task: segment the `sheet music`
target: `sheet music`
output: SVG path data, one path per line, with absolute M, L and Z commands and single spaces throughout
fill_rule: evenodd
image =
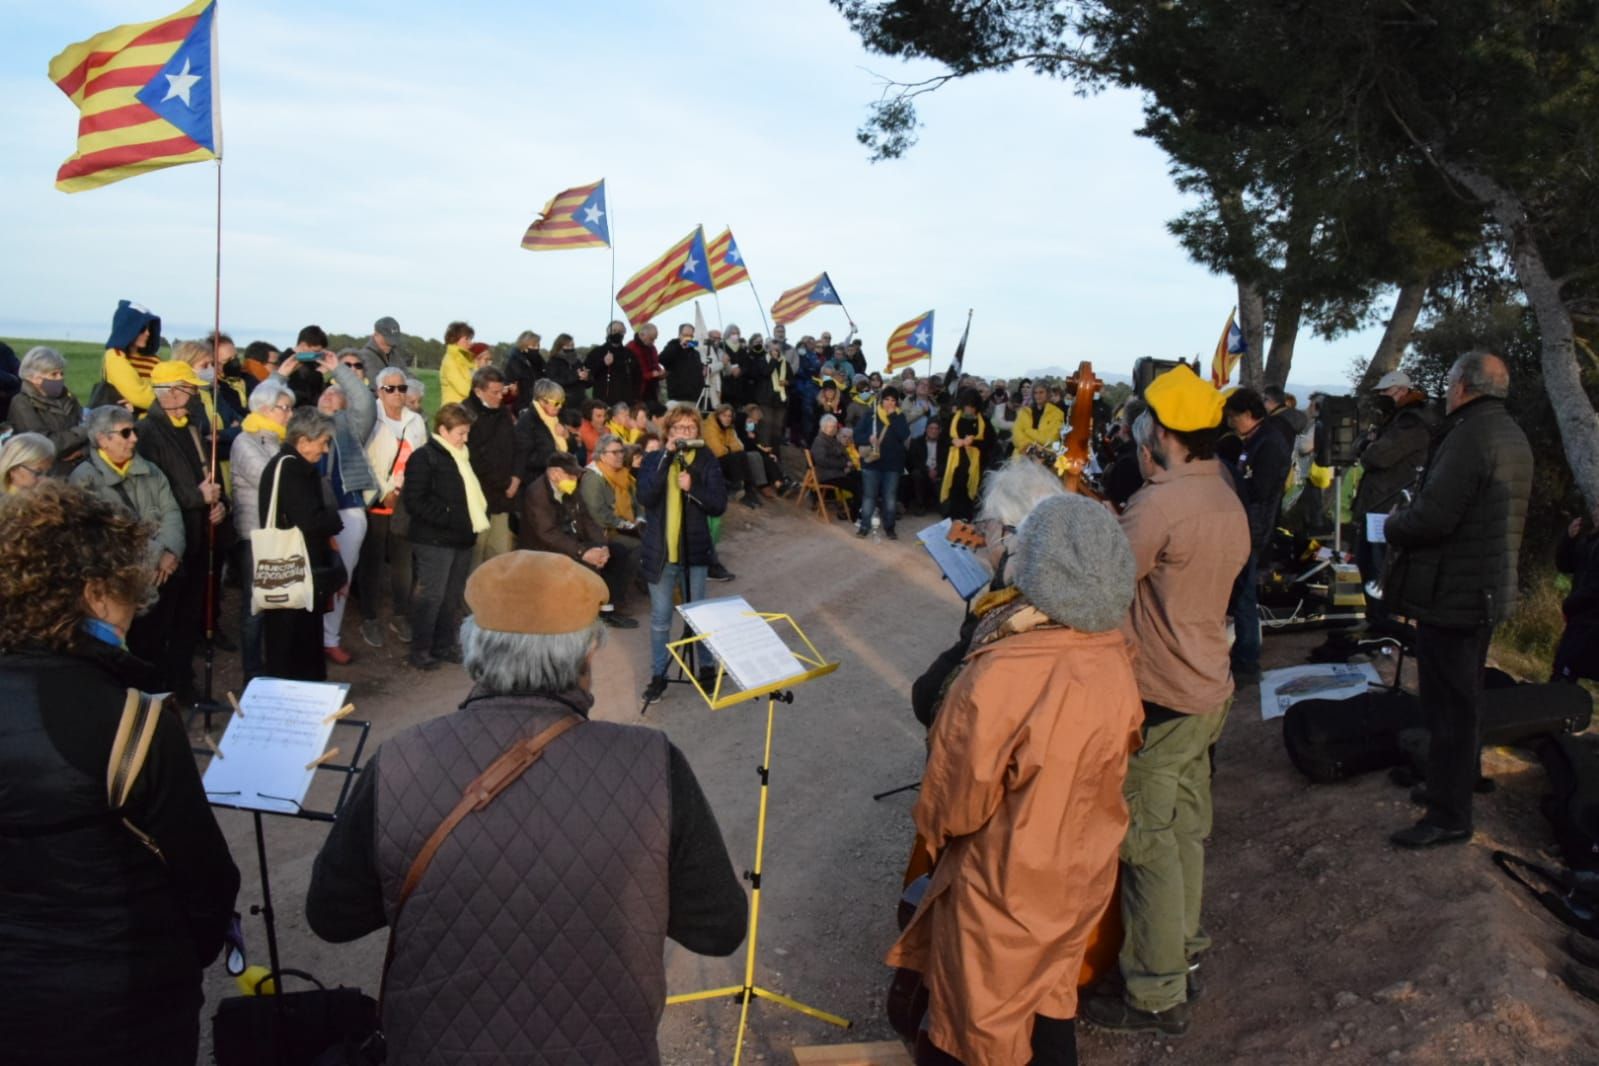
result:
M 678 611 L 695 631 L 706 636 L 705 642 L 742 691 L 781 682 L 804 672 L 804 667 L 787 647 L 778 633 L 741 597 L 728 597 L 678 606 Z
M 917 534 L 961 599 L 968 600 L 987 585 L 993 578 L 993 571 L 986 562 L 969 549 L 951 543 L 947 538 L 952 524 L 952 519 L 945 519 L 939 523 L 925 528 Z
M 290 814 L 297 813 L 317 771 L 307 766 L 325 754 L 338 711 L 344 706 L 348 684 L 320 683 L 260 677 L 251 681 L 240 699 L 240 711 L 232 716 L 202 779 L 209 802 L 248 809 Z
M 1369 543 L 1386 543 L 1385 529 L 1388 513 L 1369 512 L 1366 516 L 1366 538 Z

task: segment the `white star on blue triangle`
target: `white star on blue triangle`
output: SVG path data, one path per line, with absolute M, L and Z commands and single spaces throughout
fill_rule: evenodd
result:
M 602 180 L 595 189 L 573 215 L 574 219 L 593 235 L 609 244 L 608 226 L 605 199 L 605 186 Z
M 215 7 L 211 4 L 201 12 L 190 32 L 160 71 L 136 94 L 136 98 L 194 142 L 212 152 L 216 151 L 216 132 L 213 126 L 213 94 L 212 29 Z
M 842 304 L 827 275 L 824 273 L 811 294 L 811 300 L 819 303 Z
M 714 291 L 710 273 L 703 232 L 697 230 L 692 241 L 685 261 L 679 275 L 682 280 L 687 281 L 709 291 Z
M 908 341 L 909 346 L 920 351 L 930 353 L 932 344 L 934 313 L 929 313 L 918 325 Z

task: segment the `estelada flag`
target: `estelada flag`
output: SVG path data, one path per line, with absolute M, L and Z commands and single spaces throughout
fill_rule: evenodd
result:
M 774 323 L 785 325 L 796 321 L 817 307 L 829 304 L 842 305 L 841 300 L 825 272 L 801 285 L 783 292 L 771 308 Z
M 920 360 L 930 357 L 933 343 L 934 311 L 929 311 L 897 327 L 890 335 L 887 342 L 888 359 L 886 371 L 891 373 Z
M 1235 322 L 1236 309 L 1229 314 L 1225 327 L 1214 352 L 1211 367 L 1211 382 L 1215 388 L 1221 389 L 1226 386 L 1240 358 L 1247 350 L 1247 344 L 1240 328 Z
M 697 228 L 671 247 L 668 251 L 630 278 L 617 294 L 617 302 L 632 325 L 636 327 L 648 322 L 657 314 L 702 293 L 714 292 L 702 226 Z
M 56 187 L 66 193 L 91 189 L 156 169 L 221 157 L 220 103 L 216 82 L 217 63 L 216 10 L 215 0 L 198 0 L 174 14 L 154 21 L 117 27 L 68 47 L 49 62 L 49 77 L 80 109 L 77 150 L 58 170 Z
M 749 281 L 749 276 L 742 255 L 733 238 L 730 228 L 726 229 L 709 244 L 708 249 L 712 279 L 715 290 L 719 292 L 739 283 Z
M 537 219 L 528 227 L 520 246 L 528 250 L 565 250 L 596 247 L 609 247 L 608 221 L 605 180 L 561 191 L 548 201 Z

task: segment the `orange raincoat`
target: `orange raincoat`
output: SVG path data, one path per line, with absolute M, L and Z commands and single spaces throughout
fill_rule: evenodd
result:
M 973 650 L 946 696 L 930 735 L 930 756 L 913 816 L 938 865 L 917 913 L 885 961 L 921 971 L 930 995 L 930 1038 L 940 1048 L 970 1066 L 1011 1066 L 1029 1061 L 1034 1014 L 1063 1019 L 1076 1017 L 1079 976 L 1090 937 L 1112 899 L 1119 849 L 1129 821 L 1122 788 L 1129 755 L 1138 747 L 1143 715 L 1125 638 L 1118 632 L 1089 634 L 1054 625 L 1029 605 L 1004 622 L 1000 638 Z

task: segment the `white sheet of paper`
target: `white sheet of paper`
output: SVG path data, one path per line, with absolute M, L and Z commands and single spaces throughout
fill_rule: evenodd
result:
M 1382 684 L 1381 677 L 1370 663 L 1330 663 L 1305 665 L 1264 671 L 1260 683 L 1260 701 L 1262 720 L 1269 720 L 1280 717 L 1295 703 L 1307 699 L 1345 699 L 1368 692 L 1371 686 Z
M 210 802 L 247 809 L 292 814 L 300 808 L 317 770 L 305 768 L 324 754 L 335 723 L 332 717 L 344 705 L 349 685 L 309 682 L 259 677 L 251 681 L 240 699 L 241 713 L 232 714 L 218 747 L 222 757 L 212 757 L 202 781 Z
M 726 597 L 678 606 L 678 611 L 697 633 L 706 635 L 705 642 L 742 691 L 777 683 L 804 672 L 804 667 L 787 647 L 782 638 L 742 597 Z
M 1385 528 L 1388 515 L 1385 513 L 1371 512 L 1366 515 L 1366 540 L 1370 543 L 1386 543 Z
M 968 600 L 992 580 L 993 572 L 986 562 L 969 549 L 952 544 L 947 537 L 952 524 L 951 519 L 945 519 L 939 523 L 926 527 L 917 535 L 962 600 Z

